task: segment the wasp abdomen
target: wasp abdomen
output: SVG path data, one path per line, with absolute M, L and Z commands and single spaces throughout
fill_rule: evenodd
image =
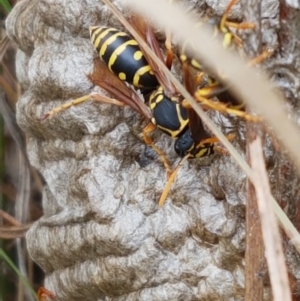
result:
M 117 75 L 120 80 L 127 82 L 138 88 L 153 89 L 158 86 L 158 82 L 151 67 L 146 60 L 136 41 L 125 33 L 113 28 L 91 26 L 90 29 L 91 40 L 101 59 L 115 75 Z

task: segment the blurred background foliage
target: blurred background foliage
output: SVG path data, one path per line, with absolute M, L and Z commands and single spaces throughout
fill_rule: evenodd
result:
M 27 253 L 24 236 L 30 225 L 42 215 L 41 200 L 41 193 L 43 184 L 40 176 L 29 164 L 26 154 L 26 140 L 22 132 L 17 125 L 15 118 L 15 107 L 21 91 L 16 78 L 15 63 L 16 48 L 6 36 L 5 25 L 5 19 L 18 0 L 0 0 L 1 29 L 0 60 L 0 151 L 0 269 L 0 301 L 25 300 L 35 300 L 36 297 L 33 292 L 42 284 L 44 276 L 40 268 L 32 262 Z

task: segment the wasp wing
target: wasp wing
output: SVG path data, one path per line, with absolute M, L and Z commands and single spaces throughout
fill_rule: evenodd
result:
M 164 57 L 161 49 L 157 39 L 152 28 L 148 22 L 143 18 L 137 15 L 133 15 L 135 16 L 131 16 L 131 24 L 136 32 L 130 32 L 136 40 L 142 39 L 150 48 L 154 53 L 159 60 L 165 64 Z M 157 78 L 165 93 L 169 97 L 173 96 L 178 95 L 177 91 L 175 87 L 170 80 L 164 73 L 149 53 L 148 48 L 144 47 L 143 43 L 139 43 L 142 50 L 147 60 L 151 66 Z
M 94 69 L 92 73 L 88 75 L 88 77 L 92 83 L 102 88 L 108 92 L 112 95 L 118 100 L 129 106 L 134 109 L 141 114 L 148 120 L 152 119 L 152 115 L 150 110 L 141 99 L 136 92 L 131 89 L 124 83 L 117 78 L 107 67 L 102 61 L 95 57 L 94 64 Z
M 203 123 L 201 119 L 195 111 L 191 108 L 190 109 L 186 109 L 188 110 L 189 122 L 189 126 L 191 135 L 194 141 L 194 145 L 196 146 L 202 141 L 210 137 L 209 135 L 204 128 Z M 188 92 L 193 96 L 197 88 L 197 86 L 194 80 L 196 76 L 196 75 L 192 73 L 196 71 L 188 64 L 183 63 L 183 67 L 184 75 L 185 86 Z

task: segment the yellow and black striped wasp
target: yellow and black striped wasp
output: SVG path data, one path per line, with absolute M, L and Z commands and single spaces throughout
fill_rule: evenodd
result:
M 92 42 L 101 60 L 97 58 L 94 63 L 94 72 L 88 76 L 92 83 L 104 89 L 117 99 L 110 100 L 100 95 L 93 98 L 116 104 L 128 105 L 144 116 L 149 121 L 149 125 L 143 130 L 144 141 L 153 147 L 160 156 L 168 172 L 169 178 L 168 184 L 158 204 L 163 204 L 180 164 L 173 173 L 169 164 L 162 151 L 155 145 L 148 134 L 156 127 L 170 136 L 177 139 L 174 146 L 178 155 L 186 159 L 206 156 L 214 153 L 216 139 L 210 137 L 204 128 L 202 121 L 193 110 L 182 106 L 182 97 L 173 85 L 147 53 L 136 41 L 124 32 L 111 28 L 91 26 L 90 33 Z M 160 60 L 164 61 L 162 52 L 151 27 L 146 21 L 136 16 L 132 16 L 130 22 L 134 27 L 133 36 L 138 35 L 144 39 Z M 91 95 L 87 95 L 53 110 L 44 116 L 47 117 L 71 106 L 90 99 Z M 137 88 L 142 90 L 148 100 L 147 105 L 134 90 L 127 86 L 125 82 L 130 84 Z M 120 22 L 124 17 L 109 1 L 105 0 L 104 2 L 110 6 Z

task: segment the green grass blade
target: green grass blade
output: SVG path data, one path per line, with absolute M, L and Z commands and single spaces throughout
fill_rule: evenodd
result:
M 19 270 L 7 255 L 1 247 L 0 249 L 0 258 L 2 257 L 5 262 L 11 267 L 21 280 L 23 283 L 25 287 L 31 291 L 34 297 L 37 301 L 39 301 L 36 293 L 31 286 L 26 277 L 25 277 L 21 274 Z
M 7 12 L 9 13 L 10 12 L 12 8 L 9 2 L 7 1 L 9 0 L 0 0 L 0 5 L 2 5 L 6 11 Z
M 3 187 L 5 170 L 4 169 L 4 137 L 3 118 L 1 114 L 0 115 L 0 186 Z M 7 281 L 7 277 L 3 274 L 5 273 L 0 273 L 0 301 L 2 301 L 6 300 L 7 296 L 9 293 L 9 282 Z M 4 210 L 5 211 L 7 203 L 7 201 L 2 191 L 0 193 L 0 209 Z M 1 248 L 5 249 L 5 245 L 6 245 L 5 241 L 0 239 L 0 248 Z M 3 221 L 1 218 L 0 222 L 2 226 Z

